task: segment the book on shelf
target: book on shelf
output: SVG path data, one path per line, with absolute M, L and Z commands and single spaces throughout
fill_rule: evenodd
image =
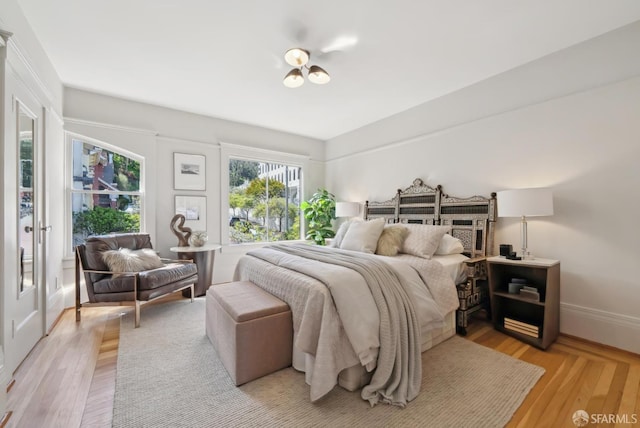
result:
M 533 335 L 537 338 L 541 329 L 537 325 L 531 324 L 513 319 L 514 318 L 504 317 L 504 327 L 516 331 L 522 332 L 524 334 L 528 333 L 529 335 Z
M 526 331 L 536 335 L 540 332 L 536 329 L 532 328 L 528 328 L 506 322 L 504 323 L 505 327 L 509 327 L 520 330 Z
M 537 338 L 539 337 L 539 333 L 522 327 L 510 324 L 509 325 L 506 321 L 504 324 L 504 328 L 508 330 L 516 332 L 532 337 Z
M 507 330 L 515 332 L 531 337 L 535 338 L 539 338 L 539 335 L 536 333 L 516 327 L 506 325 L 503 327 Z
M 530 300 L 539 302 L 540 300 L 540 296 L 536 289 L 536 291 L 534 291 L 528 290 L 523 288 L 522 290 L 521 288 L 519 295 L 524 298 Z
M 509 284 L 508 282 L 507 290 L 509 294 L 519 294 L 522 289 L 524 288 L 524 284 L 511 282 Z
M 523 289 L 529 292 L 534 293 L 538 293 L 537 288 L 531 285 L 526 279 L 520 278 L 511 278 L 510 282 L 507 285 L 507 289 L 508 293 L 513 294 L 521 294 Z M 531 295 L 525 295 L 526 298 L 531 298 L 535 299 L 535 297 L 532 293 Z
M 505 322 L 508 322 L 513 324 L 518 325 L 525 327 L 538 329 L 539 328 L 537 325 L 528 323 L 521 321 L 508 317 L 505 316 L 504 318 Z

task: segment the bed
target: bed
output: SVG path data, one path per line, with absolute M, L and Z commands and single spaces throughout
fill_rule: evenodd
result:
M 366 202 L 363 220 L 338 231 L 333 248 L 319 247 L 306 244 L 275 244 L 250 252 L 238 261 L 234 280 L 248 280 L 288 303 L 292 310 L 294 329 L 293 367 L 305 373 L 305 380 L 310 386 L 310 399 L 315 402 L 330 392 L 337 384 L 349 390 L 362 388 L 361 396 L 372 404 L 383 402 L 403 407 L 420 392 L 421 353 L 455 334 L 458 299 L 456 285 L 467 280 L 465 260 L 470 257 L 484 256 L 491 253 L 495 220 L 495 195 L 488 197 L 455 198 L 443 193 L 441 186 L 431 187 L 418 178 L 413 184 L 385 202 Z M 355 242 L 370 250 L 371 238 L 368 231 L 377 228 L 384 231 L 406 229 L 402 244 L 397 249 L 407 252 L 393 256 L 371 254 L 349 247 Z M 455 254 L 437 255 L 434 245 L 440 249 L 445 235 L 462 249 Z M 422 252 L 426 244 L 430 253 L 428 258 Z

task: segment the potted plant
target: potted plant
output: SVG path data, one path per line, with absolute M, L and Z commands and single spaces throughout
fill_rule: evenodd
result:
M 318 245 L 325 245 L 325 239 L 332 238 L 335 234 L 332 228 L 331 222 L 335 219 L 335 196 L 324 189 L 318 189 L 308 201 L 303 201 L 301 205 L 302 212 L 305 218 L 309 221 L 306 238 L 312 240 Z

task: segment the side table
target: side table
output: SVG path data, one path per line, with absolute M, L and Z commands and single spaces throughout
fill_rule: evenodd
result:
M 183 246 L 171 247 L 170 251 L 178 253 L 179 259 L 193 259 L 198 269 L 198 280 L 194 287 L 196 297 L 205 295 L 207 290 L 212 283 L 213 275 L 213 270 L 215 258 L 215 252 L 222 247 L 218 244 L 207 244 L 199 247 L 191 246 Z M 183 296 L 190 297 L 190 290 L 183 290 Z
M 493 322 L 496 329 L 538 348 L 545 349 L 555 341 L 559 333 L 560 275 L 560 261 L 540 258 L 521 260 L 510 260 L 503 257 L 492 257 L 487 260 L 488 266 L 489 287 L 493 314 Z M 510 291 L 510 283 L 523 288 Z

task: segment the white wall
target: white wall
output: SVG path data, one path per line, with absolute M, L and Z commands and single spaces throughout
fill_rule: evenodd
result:
M 431 185 L 442 184 L 445 192 L 455 196 L 489 195 L 493 191 L 514 188 L 547 186 L 553 188 L 555 213 L 553 217 L 532 219 L 529 223 L 529 247 L 536 256 L 561 260 L 561 332 L 640 353 L 640 286 L 635 265 L 639 255 L 640 227 L 634 222 L 640 209 L 639 187 L 640 183 L 640 61 L 636 51 L 640 41 L 640 23 L 625 28 L 545 58 L 327 142 L 327 188 L 344 201 L 388 200 L 398 187 L 406 187 L 418 176 Z M 518 220 L 500 218 L 495 243 L 512 243 L 517 248 L 520 242 Z
M 154 247 L 165 257 L 177 257 L 168 248 L 177 245 L 177 238 L 170 230 L 169 223 L 174 214 L 174 195 L 207 196 L 207 230 L 210 242 L 221 242 L 222 222 L 228 221 L 228 215 L 222 215 L 221 186 L 221 143 L 240 145 L 257 152 L 257 157 L 263 149 L 309 157 L 309 167 L 306 173 L 305 189 L 309 195 L 324 183 L 324 147 L 321 141 L 258 127 L 126 100 L 66 87 L 65 92 L 64 114 L 66 130 L 106 142 L 143 156 L 147 168 L 145 172 L 147 207 L 145 215 L 146 231 L 151 234 Z M 205 155 L 206 161 L 206 191 L 173 190 L 173 152 Z M 255 246 L 244 245 L 240 246 L 225 246 L 216 257 L 213 283 L 231 281 L 237 259 Z M 73 266 L 69 262 L 65 282 L 67 288 L 71 286 Z M 72 306 L 72 301 L 68 299 L 68 306 Z

